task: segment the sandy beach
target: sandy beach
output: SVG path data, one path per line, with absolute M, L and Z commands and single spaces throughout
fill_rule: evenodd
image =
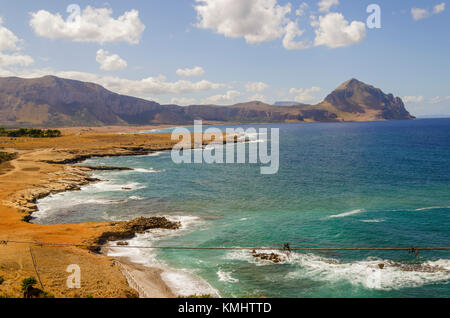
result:
M 6 152 L 17 153 L 16 159 L 0 165 L 0 240 L 9 240 L 8 245 L 0 245 L 0 275 L 5 280 L 0 286 L 0 295 L 7 297 L 22 297 L 21 283 L 24 278 L 37 275 L 32 261 L 29 244 L 10 243 L 12 241 L 81 244 L 90 244 L 97 242 L 104 233 L 117 230 L 118 224 L 110 223 L 91 223 L 64 225 L 37 225 L 26 222 L 32 212 L 36 211 L 36 200 L 55 193 L 77 190 L 82 186 L 97 181 L 90 177 L 91 168 L 66 165 L 69 163 L 82 161 L 87 158 L 101 156 L 145 155 L 151 152 L 171 149 L 174 144 L 169 134 L 136 135 L 128 134 L 117 134 L 118 128 L 84 128 L 65 130 L 62 137 L 45 139 L 0 137 L 0 150 Z M 114 298 L 135 297 L 172 297 L 176 296 L 160 277 L 160 270 L 135 265 L 123 259 L 118 260 L 94 253 L 86 248 L 69 246 L 65 247 L 44 246 L 32 246 L 36 260 L 38 272 L 46 291 L 57 297 L 110 297 Z M 82 289 L 69 289 L 66 285 L 66 280 L 70 274 L 65 271 L 70 264 L 77 264 L 81 267 Z M 140 283 L 145 292 L 139 293 L 130 281 L 130 276 Z M 135 131 L 146 130 L 153 127 L 134 127 Z

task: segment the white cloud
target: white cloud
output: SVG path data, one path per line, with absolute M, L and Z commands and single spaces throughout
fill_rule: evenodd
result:
M 259 102 L 267 103 L 267 99 L 264 95 L 260 94 L 256 94 L 252 96 L 247 100 L 252 101 L 261 101 Z
M 182 76 L 188 77 L 195 76 L 200 76 L 204 74 L 205 74 L 205 72 L 203 68 L 199 66 L 195 66 L 194 68 L 188 69 L 190 68 L 182 69 L 178 69 L 176 72 L 177 75 Z
M 305 31 L 299 28 L 298 21 L 291 20 L 288 15 L 291 11 L 291 2 L 281 6 L 277 0 L 196 0 L 197 22 L 196 26 L 203 29 L 207 29 L 231 38 L 244 38 L 248 44 L 254 44 L 271 41 L 282 38 L 283 47 L 288 50 L 303 50 L 314 46 L 308 40 L 295 40 L 302 36 Z M 328 13 L 317 20 L 315 16 L 311 15 L 311 24 L 316 30 L 315 46 L 325 45 L 331 48 L 335 48 L 355 44 L 364 40 L 366 35 L 365 23 L 359 21 L 347 22 L 341 13 Z M 329 12 L 332 7 L 339 4 L 339 0 L 322 0 L 318 3 L 320 12 Z M 303 1 L 295 12 L 296 16 L 303 16 L 309 5 Z
M 138 44 L 145 29 L 145 25 L 139 20 L 139 11 L 135 10 L 128 11 L 116 19 L 112 17 L 112 9 L 104 8 L 94 8 L 88 6 L 72 21 L 66 21 L 59 13 L 53 14 L 47 11 L 43 10 L 37 12 L 31 13 L 30 25 L 38 36 L 54 39 L 59 39 L 63 38 L 70 39 L 76 42 L 94 42 L 102 44 L 109 42 L 127 42 L 131 44 Z
M 250 82 L 245 85 L 247 92 L 261 92 L 269 88 L 269 85 L 265 84 L 267 83 L 259 82 Z
M 437 104 L 450 100 L 450 96 L 440 97 L 441 96 L 437 96 L 433 98 L 430 101 L 431 104 Z
M 19 50 L 18 44 L 20 43 L 20 39 L 11 31 L 5 27 L 3 25 L 3 20 L 0 16 L 0 51 L 14 51 Z
M 422 96 L 404 96 L 403 99 L 404 102 L 407 103 L 420 103 L 424 101 L 424 97 Z
M 332 6 L 336 6 L 339 5 L 339 0 L 321 0 L 318 4 L 320 13 L 321 12 L 329 12 Z
M 439 4 L 435 6 L 434 5 L 433 12 L 434 14 L 438 14 L 444 11 L 446 7 L 446 3 L 444 2 L 440 4 Z
M 291 88 L 289 92 L 296 95 L 295 100 L 296 102 L 305 103 L 315 100 L 314 94 L 321 91 L 321 87 L 310 87 L 312 88 L 303 89 L 305 88 L 301 88 L 295 89 L 297 88 Z
M 101 49 L 97 51 L 96 60 L 100 65 L 100 69 L 108 71 L 118 70 L 122 70 L 126 68 L 127 66 L 127 62 L 118 55 L 116 54 L 109 55 L 111 54 L 109 52 L 102 49 Z
M 167 81 L 165 77 L 161 75 L 156 77 L 149 77 L 142 79 L 129 79 L 113 76 L 102 76 L 97 74 L 84 72 L 72 71 L 57 71 L 50 69 L 43 69 L 16 71 L 13 72 L 0 69 L 0 74 L 9 74 L 6 76 L 15 76 L 27 78 L 32 78 L 41 77 L 47 75 L 53 75 L 58 77 L 90 82 L 99 84 L 112 91 L 122 94 L 155 100 L 154 95 L 178 95 L 199 92 L 209 91 L 225 87 L 224 84 L 210 82 L 205 80 L 194 82 L 184 80 L 173 82 Z
M 366 33 L 366 27 L 364 23 L 358 21 L 348 22 L 341 13 L 330 13 L 326 15 L 319 17 L 319 21 L 313 21 L 312 25 L 316 27 L 316 31 L 315 46 L 325 45 L 331 48 L 335 48 L 347 46 L 359 43 L 365 39 Z
M 306 41 L 295 41 L 295 38 L 303 35 L 304 31 L 300 29 L 297 22 L 292 21 L 286 26 L 285 31 L 286 32 L 282 42 L 283 43 L 283 47 L 288 50 L 302 50 L 307 49 L 311 47 L 310 43 Z
M 3 20 L 0 16 L 0 67 L 6 67 L 15 65 L 24 66 L 28 66 L 34 63 L 34 59 L 29 56 L 16 53 L 10 54 L 6 54 L 2 51 L 19 51 L 20 47 L 19 45 L 22 41 L 10 30 L 3 26 Z M 9 71 L 4 70 L 4 73 L 10 76 Z
M 296 11 L 296 15 L 299 16 L 303 16 L 305 13 L 306 9 L 310 8 L 309 7 L 309 6 L 306 2 L 302 2 L 304 3 L 301 3 L 299 7 Z
M 239 91 L 231 90 L 226 93 L 227 94 L 221 95 L 217 95 L 211 96 L 203 100 L 203 104 L 217 104 L 230 103 L 234 101 L 237 98 L 241 96 L 241 94 Z
M 284 33 L 284 26 L 288 21 L 286 15 L 291 12 L 291 7 L 290 3 L 283 6 L 278 4 L 276 0 L 195 0 L 199 4 L 195 6 L 198 21 L 197 26 L 199 28 L 212 30 L 227 37 L 236 38 L 245 38 L 247 43 L 255 44 L 274 40 L 281 37 Z
M 433 15 L 439 14 L 445 11 L 446 6 L 446 2 L 441 2 L 443 3 L 434 6 L 432 11 L 431 13 L 428 9 L 418 8 L 412 8 L 411 10 L 411 14 L 414 20 L 416 21 L 431 17 Z
M 29 56 L 16 54 L 4 54 L 0 52 L 0 67 L 10 66 L 15 65 L 24 66 L 28 66 L 34 63 L 34 59 Z
M 411 11 L 412 16 L 415 21 L 416 21 L 427 18 L 431 15 L 430 14 L 428 10 L 419 8 L 412 8 Z
M 181 106 L 185 106 L 192 105 L 196 103 L 196 99 L 194 98 L 180 97 L 182 98 L 172 98 L 170 102 L 172 104 L 180 105 Z

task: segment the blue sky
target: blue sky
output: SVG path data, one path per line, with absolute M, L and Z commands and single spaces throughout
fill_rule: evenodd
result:
M 328 0 L 301 1 L 269 0 L 148 0 L 108 1 L 10 1 L 0 0 L 0 76 L 13 76 L 33 77 L 49 74 L 96 82 L 114 91 L 167 103 L 191 104 L 200 103 L 232 104 L 256 99 L 268 102 L 288 100 L 310 103 L 318 102 L 341 83 L 353 77 L 404 98 L 408 109 L 416 115 L 450 115 L 450 66 L 449 11 L 444 0 L 380 1 Z M 377 3 L 381 9 L 381 29 L 366 28 L 367 5 Z M 77 4 L 82 11 L 72 21 L 68 22 L 67 6 Z M 88 5 L 92 11 L 84 11 Z

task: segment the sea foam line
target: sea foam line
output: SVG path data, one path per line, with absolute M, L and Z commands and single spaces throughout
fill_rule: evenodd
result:
M 416 209 L 415 211 L 424 211 L 428 210 L 441 209 L 450 209 L 450 206 L 431 206 L 433 207 L 428 207 Z
M 161 277 L 170 289 L 176 294 L 181 296 L 204 295 L 208 294 L 216 297 L 220 297 L 219 292 L 199 276 L 189 270 L 183 269 L 175 269 L 171 268 L 163 261 L 157 258 L 157 251 L 146 249 L 136 249 L 123 247 L 119 248 L 114 248 L 114 241 L 108 245 L 107 255 L 111 257 L 125 257 L 134 263 L 149 267 L 155 267 L 163 270 Z M 165 216 L 168 220 L 181 222 L 181 230 L 154 229 L 142 234 L 138 234 L 132 239 L 128 240 L 130 246 L 147 246 L 152 245 L 158 241 L 183 235 L 185 231 L 203 224 L 203 220 L 198 217 L 192 216 Z
M 354 215 L 361 213 L 365 211 L 364 209 L 357 209 L 355 210 L 354 210 L 346 212 L 340 214 L 334 215 L 329 216 L 328 218 L 340 218 L 349 216 Z

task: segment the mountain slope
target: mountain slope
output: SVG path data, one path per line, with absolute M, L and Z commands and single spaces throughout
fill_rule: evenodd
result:
M 228 122 L 292 122 L 315 121 L 352 121 L 398 119 L 409 119 L 413 118 L 406 110 L 402 101 L 391 94 L 387 95 L 380 90 L 353 79 L 344 83 L 328 96 L 323 102 L 315 105 L 274 106 L 256 101 L 229 106 L 197 105 L 186 107 L 174 105 L 163 105 L 138 98 L 116 94 L 96 84 L 59 78 L 52 76 L 46 76 L 41 78 L 23 79 L 15 77 L 7 78 L 0 78 L 0 125 L 9 126 L 82 126 L 115 125 L 176 124 L 190 124 L 195 119 Z
M 364 120 L 368 121 L 383 120 L 389 120 L 394 119 L 399 120 L 414 119 L 405 108 L 403 101 L 399 97 L 395 97 L 391 94 L 385 94 L 379 89 L 364 83 L 355 79 L 351 79 L 344 83 L 326 97 L 324 101 L 314 107 L 325 109 L 337 114 L 339 119 L 349 121 L 359 121 Z

